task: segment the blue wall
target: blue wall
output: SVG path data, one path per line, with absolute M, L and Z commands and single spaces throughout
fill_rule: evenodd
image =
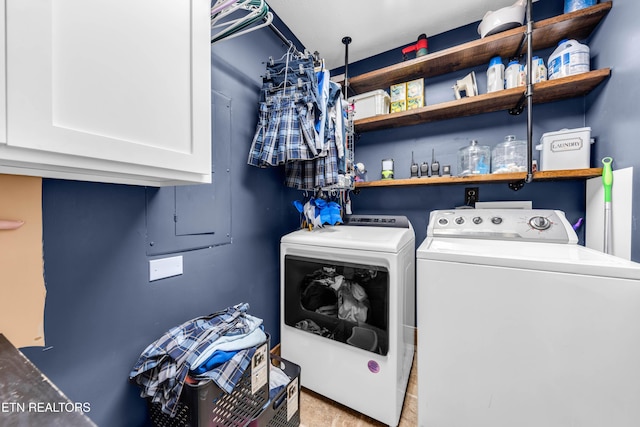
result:
M 145 187 L 45 179 L 43 183 L 43 215 L 45 280 L 47 291 L 45 314 L 46 348 L 26 348 L 22 350 L 72 401 L 91 403 L 90 417 L 100 426 L 137 426 L 146 424 L 146 408 L 137 387 L 128 382 L 128 374 L 144 348 L 170 328 L 194 317 L 208 314 L 240 302 L 249 302 L 251 314 L 264 319 L 265 328 L 271 335 L 273 345 L 279 343 L 279 237 L 297 227 L 297 214 L 288 202 L 296 197 L 283 189 L 284 173 L 279 169 L 263 170 L 247 166 L 246 162 L 257 119 L 258 91 L 265 68 L 264 63 L 270 55 L 278 58 L 287 50 L 269 29 L 263 29 L 258 32 L 212 45 L 212 89 L 232 99 L 231 206 L 228 211 L 232 218 L 232 244 L 184 252 L 184 275 L 149 283 L 146 249 Z
M 640 158 L 637 139 L 640 134 L 640 116 L 637 109 L 640 96 L 640 79 L 638 75 L 640 68 L 640 57 L 637 53 L 637 44 L 640 39 L 640 27 L 637 22 L 637 18 L 640 14 L 640 3 L 633 0 L 614 0 L 612 9 L 593 36 L 589 44 L 592 58 L 592 67 L 609 67 L 613 70 L 610 79 L 586 97 L 586 119 L 588 124 L 597 130 L 598 141 L 595 145 L 595 157 L 598 161 L 607 155 L 614 158 L 613 166 L 615 170 L 634 166 L 633 188 L 640 188 L 640 177 L 638 173 L 640 166 Z M 632 259 L 640 262 L 640 235 L 635 219 L 640 211 L 640 198 L 634 197 L 633 201 L 632 246 Z
M 250 303 L 252 314 L 264 319 L 266 330 L 272 334 L 272 344 L 279 342 L 279 237 L 297 227 L 298 216 L 290 205 L 301 193 L 283 188 L 283 172 L 279 169 L 262 170 L 246 166 L 246 160 L 257 117 L 257 93 L 267 56 L 279 57 L 285 50 L 279 40 L 267 29 L 212 46 L 212 88 L 232 99 L 232 244 L 182 253 L 184 260 L 184 275 L 149 283 L 146 249 L 145 188 L 139 187 L 44 179 L 43 191 L 45 279 L 47 288 L 45 315 L 46 348 L 27 348 L 22 350 L 71 400 L 91 403 L 90 417 L 100 426 L 139 426 L 147 423 L 144 402 L 138 396 L 138 389 L 127 381 L 128 373 L 142 350 L 166 330 L 186 320 L 243 301 Z M 638 157 L 634 155 L 638 123 L 633 104 L 640 89 L 637 85 L 638 59 L 631 43 L 639 34 L 634 17 L 640 16 L 640 5 L 630 0 L 618 0 L 590 43 L 594 57 L 592 67 L 613 67 L 612 78 L 587 97 L 534 106 L 534 142 L 546 131 L 590 125 L 598 138 L 593 159 L 612 154 L 616 167 L 637 166 Z M 394 157 L 397 178 L 408 177 L 412 150 L 417 162 L 430 161 L 433 147 L 440 164 L 456 165 L 456 152 L 472 138 L 493 146 L 510 133 L 524 139 L 527 119 L 501 112 L 441 122 L 362 134 L 356 145 L 356 160 L 366 163 L 370 180 L 379 178 L 381 158 Z M 416 230 L 417 244 L 423 240 L 429 211 L 462 205 L 464 185 L 394 188 L 369 188 L 352 197 L 354 213 L 390 213 L 408 215 Z M 480 184 L 480 200 L 533 200 L 534 207 L 563 209 L 572 223 L 584 215 L 585 187 L 582 181 L 530 183 L 516 193 L 503 184 Z M 452 83 L 472 69 L 427 81 L 427 103 L 453 98 Z M 429 39 L 431 51 L 478 38 L 475 24 Z M 401 61 L 399 49 L 350 65 L 351 76 Z M 536 20 L 563 12 L 561 1 L 542 0 L 533 5 Z M 484 66 L 475 68 L 481 93 L 485 91 Z M 640 240 L 634 227 L 634 259 L 640 258 Z M 550 51 L 540 53 L 546 60 Z

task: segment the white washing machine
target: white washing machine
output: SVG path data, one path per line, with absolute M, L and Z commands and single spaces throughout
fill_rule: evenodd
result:
M 281 237 L 281 353 L 284 358 L 301 366 L 301 385 L 307 388 L 391 426 L 397 426 L 400 417 L 415 348 L 415 233 L 406 217 L 384 216 L 360 216 L 352 215 L 345 225 L 324 228 L 311 231 L 299 230 Z
M 425 427 L 468 426 L 517 427 L 600 427 L 605 426 L 628 427 L 640 425 L 640 265 L 577 245 L 577 236 L 561 211 L 547 210 L 478 210 L 431 211 L 426 239 L 417 250 L 418 406 L 419 425 Z

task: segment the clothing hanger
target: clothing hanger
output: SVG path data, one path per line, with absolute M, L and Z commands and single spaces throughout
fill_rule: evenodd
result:
M 211 21 L 212 29 L 215 25 L 214 24 L 224 17 L 229 15 L 239 9 L 243 5 L 251 3 L 252 0 L 235 0 L 232 2 L 228 2 L 226 7 L 222 8 L 217 14 L 211 16 Z
M 271 25 L 273 18 L 273 14 L 269 11 L 264 19 L 263 23 L 247 29 L 243 31 L 236 32 L 228 36 L 222 36 L 218 39 L 211 42 L 214 43 L 217 41 L 230 39 L 239 36 L 243 35 L 261 28 Z
M 274 92 L 280 90 L 278 89 L 283 89 L 287 87 L 287 85 L 290 85 L 290 81 L 289 83 L 286 78 L 283 82 L 277 85 L 269 85 L 267 89 L 271 92 Z M 302 79 L 298 78 L 296 86 L 299 88 L 303 88 L 305 83 Z
M 225 22 L 221 24 L 212 25 L 212 28 L 223 26 L 227 26 L 227 28 L 212 36 L 212 43 L 229 38 L 244 34 L 271 24 L 273 17 L 268 8 L 264 0 L 246 0 L 238 5 L 234 10 L 240 8 L 251 11 L 247 15 L 241 18 Z M 259 21 L 264 21 L 263 23 L 254 27 L 244 30 Z
M 268 7 L 264 1 L 264 0 L 245 0 L 241 1 L 237 1 L 235 5 L 225 10 L 216 18 L 216 23 L 221 18 L 241 9 L 249 12 L 248 14 L 236 19 L 227 21 L 217 25 L 212 25 L 213 28 L 225 25 L 240 23 L 250 20 L 259 14 L 267 15 Z
M 212 18 L 214 16 L 225 8 L 231 5 L 237 1 L 238 0 L 219 0 L 212 6 L 211 10 L 211 14 Z
M 266 75 L 265 75 L 263 80 L 268 81 L 277 76 L 283 73 L 287 68 L 287 67 L 283 67 L 282 69 L 276 72 L 273 72 L 269 70 L 266 71 Z M 300 75 L 304 75 L 305 69 L 304 65 L 301 63 L 296 67 L 288 67 L 290 71 L 299 73 Z

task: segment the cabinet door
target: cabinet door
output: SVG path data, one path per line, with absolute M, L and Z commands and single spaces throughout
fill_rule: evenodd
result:
M 196 182 L 209 182 L 211 173 L 210 98 L 210 3 L 206 0 L 6 0 L 7 6 L 8 146 L 23 148 L 20 155 L 29 154 L 32 162 L 85 170 L 89 173 L 118 173 L 139 175 L 161 180 L 173 178 Z
M 0 0 L 0 144 L 6 144 L 6 67 L 6 53 L 5 46 L 6 37 L 5 0 Z

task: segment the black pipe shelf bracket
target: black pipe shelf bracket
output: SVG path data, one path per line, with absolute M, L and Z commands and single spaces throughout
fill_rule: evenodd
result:
M 517 181 L 509 182 L 508 185 L 509 188 L 514 191 L 518 191 L 523 188 L 525 184 L 525 179 Z
M 514 107 L 508 110 L 509 115 L 519 115 L 524 111 L 526 98 L 525 94 L 523 92 L 523 94 L 518 101 Z
M 523 54 L 524 53 L 522 53 L 526 43 L 527 43 L 527 33 L 526 30 L 523 34 L 521 41 L 515 53 L 511 57 L 511 59 L 515 60 L 519 60 L 522 58 Z

